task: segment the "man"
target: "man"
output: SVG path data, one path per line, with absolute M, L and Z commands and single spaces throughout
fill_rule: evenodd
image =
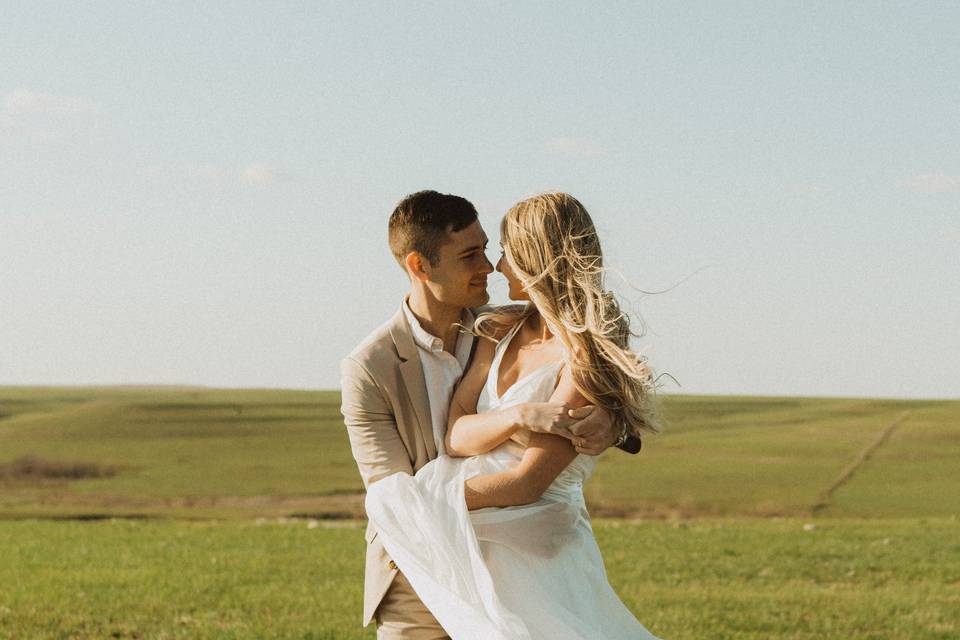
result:
M 465 198 L 425 190 L 403 198 L 389 219 L 389 247 L 411 281 L 411 290 L 392 319 L 369 335 L 341 364 L 342 409 L 355 459 L 365 486 L 398 472 L 412 474 L 443 452 L 449 402 L 471 356 L 475 338 L 460 327 L 472 327 L 476 308 L 488 303 L 486 281 L 493 268 L 485 254 L 487 240 L 473 206 Z M 376 538 L 376 531 L 368 524 L 363 623 L 364 627 L 376 618 L 379 639 L 427 640 L 448 637 L 419 599 Z M 580 453 L 597 455 L 616 442 L 623 444 L 624 432 L 608 412 L 586 406 L 538 430 L 571 438 Z

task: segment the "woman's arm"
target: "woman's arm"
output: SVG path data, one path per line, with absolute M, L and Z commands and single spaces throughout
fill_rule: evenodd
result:
M 444 444 L 447 454 L 456 457 L 467 457 L 489 451 L 506 441 L 522 427 L 536 431 L 565 430 L 579 421 L 566 415 L 568 407 L 559 401 L 517 404 L 503 409 L 476 414 L 477 402 L 488 377 L 496 346 L 489 340 L 478 338 L 483 341 L 478 345 L 472 361 L 454 393 L 448 416 L 448 421 Z
M 475 415 L 478 400 L 488 375 L 495 351 L 495 344 L 490 340 L 478 337 L 479 343 L 469 367 L 456 388 L 450 407 L 444 444 L 447 454 L 452 456 L 465 457 L 489 451 L 509 438 L 521 426 L 516 419 L 518 412 L 511 409 L 488 412 L 481 416 Z
M 533 433 L 528 446 L 518 466 L 510 471 L 473 477 L 465 481 L 465 497 L 468 509 L 472 510 L 487 507 L 501 507 L 528 504 L 536 501 L 570 462 L 576 457 L 577 453 L 570 440 L 560 436 L 543 433 Z M 563 404 L 564 411 L 587 404 L 576 388 L 568 369 L 564 368 L 559 384 L 550 399 L 550 403 Z

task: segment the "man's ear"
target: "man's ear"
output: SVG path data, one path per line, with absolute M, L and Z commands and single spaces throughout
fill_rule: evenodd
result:
M 429 263 L 420 253 L 415 251 L 407 254 L 405 258 L 405 265 L 412 278 L 419 280 L 423 282 L 428 281 L 430 276 L 429 271 Z

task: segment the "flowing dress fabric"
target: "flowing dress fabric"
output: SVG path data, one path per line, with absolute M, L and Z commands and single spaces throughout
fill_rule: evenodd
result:
M 579 454 L 556 479 L 536 503 L 521 506 L 467 511 L 464 495 L 464 481 L 474 476 L 510 470 L 519 463 L 530 434 L 524 431 L 487 453 L 467 458 L 440 457 L 426 464 L 413 476 L 398 472 L 369 486 L 365 509 L 386 550 L 452 640 L 595 640 L 656 639 L 625 607 L 609 584 L 584 503 L 582 487 L 593 471 L 597 458 Z M 516 329 L 500 341 L 477 407 L 478 414 L 519 403 L 548 401 L 554 391 L 562 362 L 546 365 L 521 378 L 500 396 L 496 393 L 500 361 Z

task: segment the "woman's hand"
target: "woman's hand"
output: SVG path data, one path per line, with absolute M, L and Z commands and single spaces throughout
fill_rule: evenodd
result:
M 528 402 L 513 406 L 516 413 L 515 422 L 520 426 L 534 432 L 545 433 L 561 436 L 571 440 L 574 436 L 570 428 L 580 422 L 583 416 L 575 418 L 570 416 L 569 408 L 566 404 L 557 402 Z

